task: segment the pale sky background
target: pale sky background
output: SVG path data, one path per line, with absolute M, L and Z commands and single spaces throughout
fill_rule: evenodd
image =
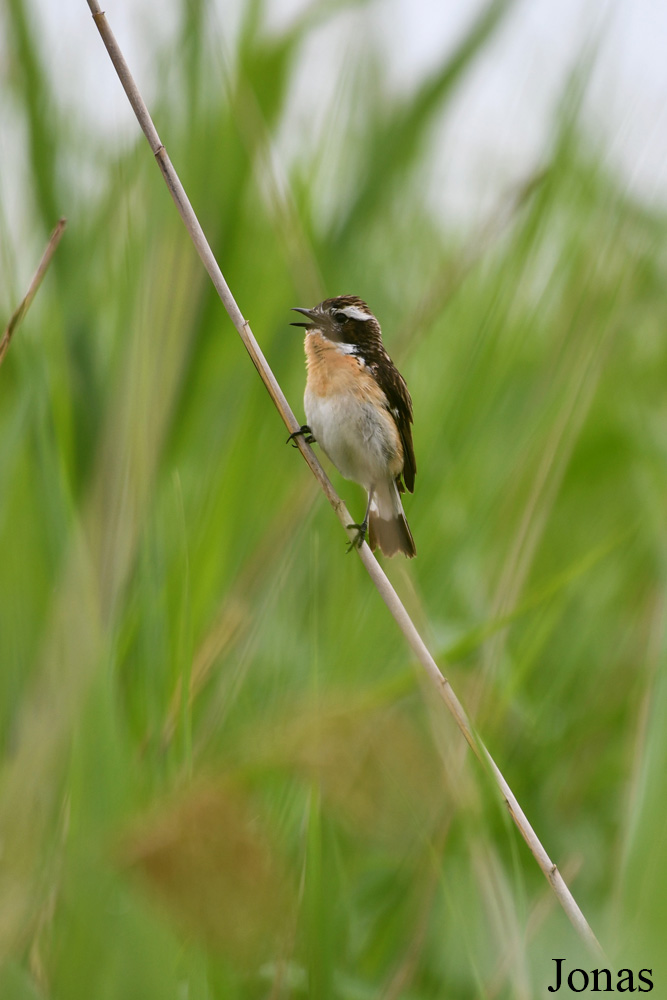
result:
M 461 224 L 483 213 L 496 196 L 537 167 L 564 83 L 588 41 L 600 41 L 599 55 L 585 111 L 586 126 L 592 139 L 602 144 L 608 164 L 639 197 L 651 204 L 667 206 L 667 0 L 520 0 L 458 94 L 453 112 L 437 135 L 431 198 L 444 219 Z M 321 24 L 304 50 L 294 89 L 294 121 L 311 134 L 287 136 L 278 156 L 298 155 L 299 142 L 317 141 L 317 113 L 324 94 L 333 88 L 348 47 L 363 55 L 365 45 L 382 44 L 390 84 L 398 90 L 410 87 L 452 49 L 470 19 L 484 4 L 476 0 L 377 0 L 362 11 L 347 10 Z M 86 130 L 115 139 L 136 134 L 136 125 L 91 18 L 86 0 L 33 1 L 36 23 L 40 23 L 55 97 L 78 115 Z M 107 0 L 104 8 L 147 101 L 169 81 L 157 80 L 152 54 L 173 31 L 179 6 L 174 0 Z M 21 123 L 13 116 L 11 105 L 0 93 L 0 197 L 11 220 L 21 181 L 12 175 L 15 163 L 20 174 Z M 231 50 L 239 17 L 239 0 L 209 0 L 213 35 Z M 305 5 L 302 0 L 267 0 L 268 23 L 278 31 Z M 0 0 L 0 67 L 6 55 L 6 33 L 2 29 L 4 0 Z

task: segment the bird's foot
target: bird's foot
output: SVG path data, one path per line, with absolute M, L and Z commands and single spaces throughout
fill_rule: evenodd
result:
M 306 443 L 309 444 L 315 443 L 316 440 L 313 435 L 310 427 L 306 424 L 304 424 L 296 431 L 290 434 L 286 442 L 286 443 L 293 442 L 296 437 L 303 436 Z M 293 443 L 293 447 L 297 448 L 299 446 Z
M 348 529 L 355 529 L 357 533 L 355 538 L 350 541 L 347 548 L 347 553 L 351 552 L 354 548 L 361 549 L 365 539 L 368 525 L 366 520 L 360 524 L 354 523 L 346 525 Z

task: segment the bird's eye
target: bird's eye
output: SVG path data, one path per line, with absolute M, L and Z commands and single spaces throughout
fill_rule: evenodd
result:
M 336 320 L 343 326 L 347 321 L 349 317 L 345 313 L 341 312 L 337 312 L 335 315 Z

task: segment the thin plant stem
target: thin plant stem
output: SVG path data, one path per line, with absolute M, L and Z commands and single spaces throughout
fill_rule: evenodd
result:
M 527 819 L 506 780 L 484 744 L 474 732 L 471 722 L 448 681 L 442 674 L 390 582 L 365 541 L 359 550 L 359 556 L 377 589 L 416 657 L 426 672 L 469 745 L 492 777 L 514 821 L 579 936 L 596 958 L 604 958 L 603 950 L 568 887 Z M 96 25 L 139 123 L 147 139 L 180 215 L 223 304 L 273 401 L 290 433 L 299 429 L 299 425 L 246 320 L 243 316 L 227 284 L 179 178 L 160 139 L 149 113 L 106 18 L 96 0 L 87 0 Z M 342 524 L 347 528 L 352 518 L 302 434 L 297 439 L 298 447 Z M 351 540 L 357 532 L 349 532 Z
M 55 251 L 66 227 L 66 219 L 61 218 L 52 232 L 40 262 L 31 282 L 28 291 L 21 302 L 12 315 L 0 340 L 0 365 L 8 350 L 13 336 L 31 304 L 38 290 Z

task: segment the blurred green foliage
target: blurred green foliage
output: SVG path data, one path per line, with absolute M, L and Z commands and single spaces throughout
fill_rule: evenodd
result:
M 45 237 L 61 213 L 71 221 L 47 278 L 0 371 L 0 945 L 2 998 L 405 998 L 534 997 L 553 979 L 553 957 L 592 967 L 492 788 L 432 695 L 299 456 L 284 446 L 285 433 L 181 227 L 143 140 L 112 154 L 79 134 L 51 97 L 35 32 L 23 0 L 7 0 L 8 43 L 16 55 L 5 80 L 24 121 L 35 233 Z M 667 696 L 664 670 L 667 470 L 664 250 L 667 224 L 628 199 L 579 138 L 575 87 L 565 96 L 544 172 L 508 200 L 482 232 L 453 239 L 424 204 L 420 187 L 432 132 L 509 7 L 493 2 L 456 49 L 410 97 L 389 98 L 372 58 L 340 84 L 334 134 L 314 157 L 303 156 L 285 185 L 276 179 L 269 150 L 285 119 L 293 71 L 305 42 L 345 5 L 316 4 L 281 35 L 267 33 L 260 1 L 247 5 L 234 59 L 223 60 L 211 39 L 205 4 L 183 3 L 182 34 L 162 57 L 171 84 L 152 111 L 236 298 L 298 414 L 304 377 L 300 339 L 289 326 L 289 309 L 332 294 L 357 293 L 368 300 L 414 396 L 418 479 L 407 506 L 419 558 L 386 568 L 609 954 L 611 967 L 649 967 L 664 978 L 667 860 L 663 847 Z M 78 146 L 95 166 L 95 185 L 81 185 L 72 151 Z M 317 195 L 333 176 L 337 210 L 327 222 Z M 361 492 L 332 473 L 352 511 L 361 510 Z M 0 291 L 6 317 L 21 296 L 14 277 Z M 13 259 L 8 227 L 2 224 L 2 260 Z

